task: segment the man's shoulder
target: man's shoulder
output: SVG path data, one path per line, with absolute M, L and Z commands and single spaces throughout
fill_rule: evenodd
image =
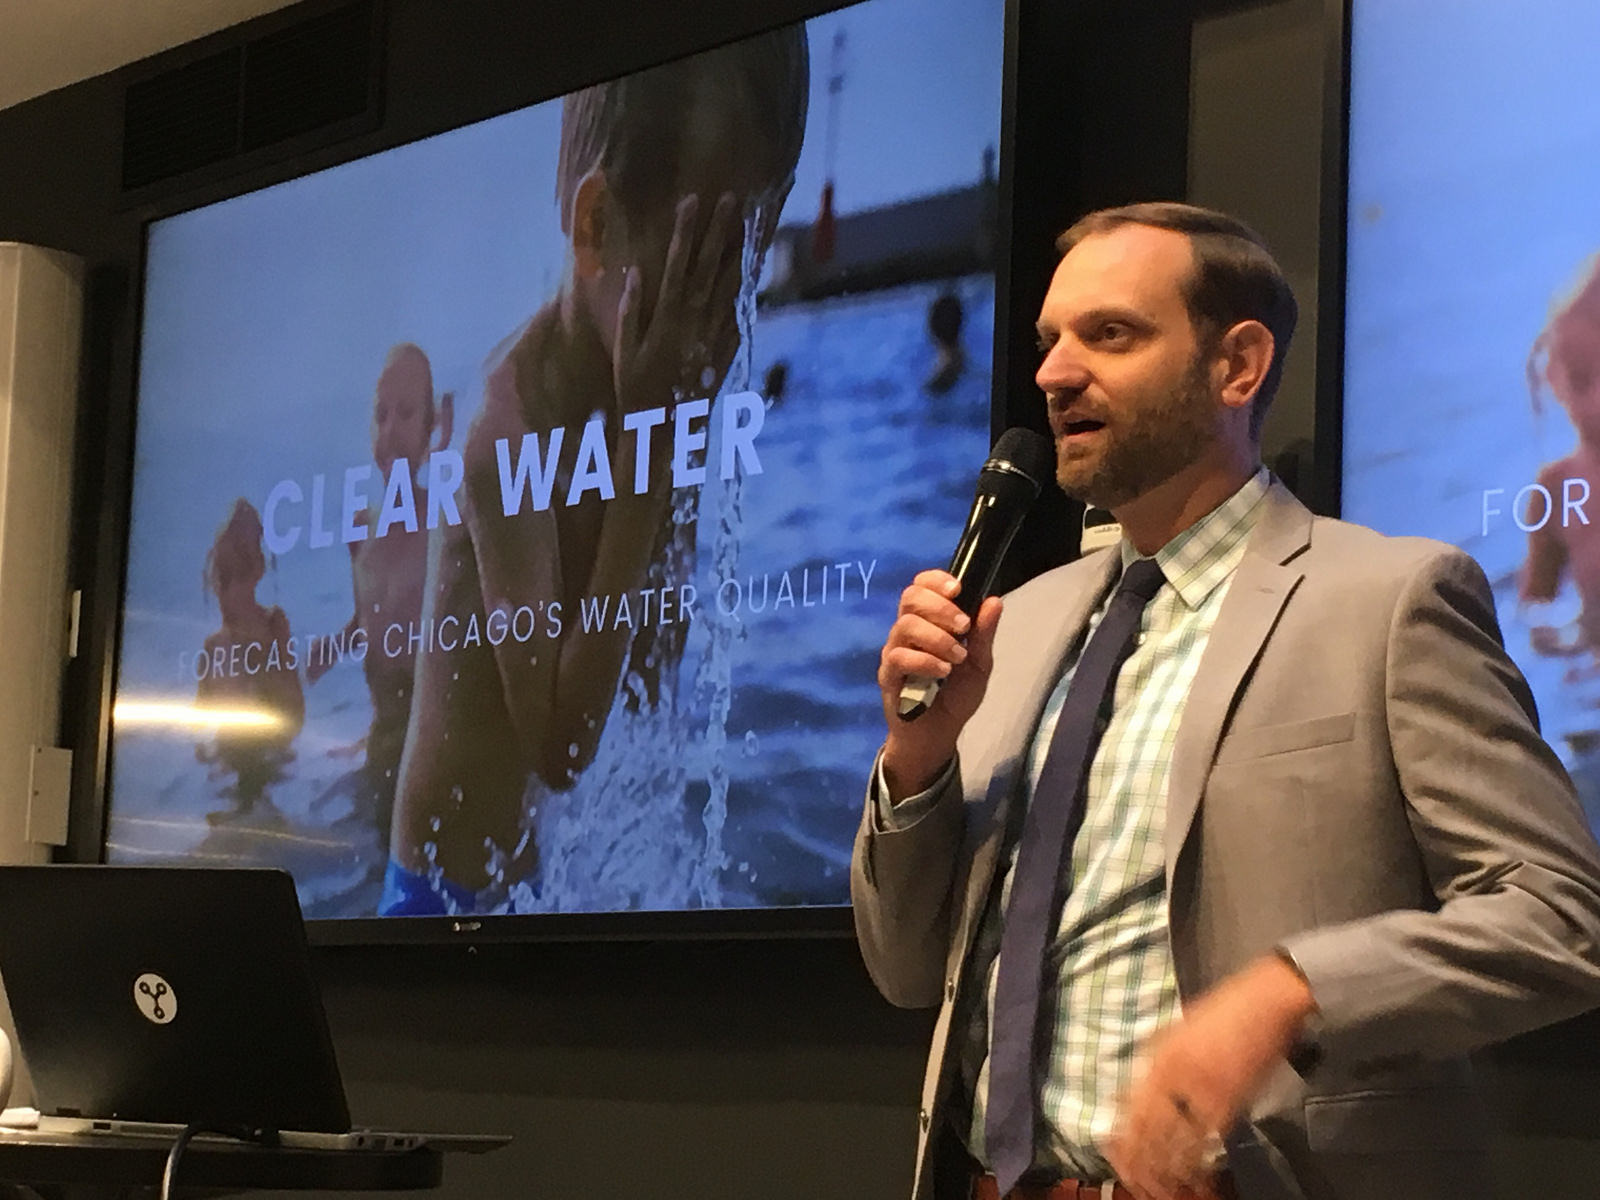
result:
M 1300 575 L 1315 593 L 1392 604 L 1419 578 L 1456 580 L 1479 594 L 1488 587 L 1477 561 L 1455 545 L 1427 537 L 1389 535 L 1355 523 L 1327 517 L 1312 517 L 1306 542 L 1284 565 Z M 1025 624 L 1060 610 L 1063 604 L 1102 587 L 1115 567 L 1107 558 L 1119 552 L 1111 546 L 1042 573 L 1004 595 L 1008 621 Z
M 1384 579 L 1398 585 L 1429 569 L 1452 574 L 1482 574 L 1474 559 L 1459 547 L 1434 538 L 1386 534 L 1367 526 L 1325 516 L 1310 516 L 1309 538 L 1288 563 L 1309 577 L 1341 581 L 1363 587 Z M 1108 557 L 1119 553 L 1114 545 L 1045 571 L 1005 594 L 1007 611 L 1026 612 L 1040 606 L 1057 607 L 1063 599 L 1103 585 L 1111 568 Z
M 1424 536 L 1387 534 L 1367 526 L 1331 517 L 1314 516 L 1311 523 L 1311 534 L 1304 553 L 1297 564 L 1309 574 L 1316 570 L 1334 568 L 1343 574 L 1359 578 L 1407 578 L 1426 568 L 1434 567 L 1474 569 L 1475 562 L 1467 552 L 1448 542 Z
M 1389 535 L 1361 525 L 1331 518 L 1315 517 L 1304 552 L 1286 564 L 1299 574 L 1298 600 L 1344 622 L 1372 621 L 1387 627 L 1399 613 L 1441 604 L 1450 609 L 1474 614 L 1474 620 L 1492 620 L 1495 604 L 1490 582 L 1477 560 L 1456 545 L 1429 537 Z
M 1045 571 L 1005 593 L 1003 597 L 1008 613 L 1024 611 L 1040 605 L 1058 607 L 1063 598 L 1072 596 L 1083 590 L 1095 588 L 1105 579 L 1108 566 L 1107 556 L 1117 553 L 1116 546 L 1096 551 L 1060 566 Z

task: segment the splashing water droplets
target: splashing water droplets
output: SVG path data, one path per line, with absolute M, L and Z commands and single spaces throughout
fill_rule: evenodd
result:
M 728 865 L 722 839 L 728 813 L 729 772 L 726 763 L 727 721 L 732 699 L 731 657 L 742 630 L 737 620 L 711 604 L 705 616 L 709 642 L 695 679 L 696 707 L 707 712 L 704 742 L 706 751 L 708 796 L 701 815 L 706 835 L 705 851 L 696 874 L 696 899 L 705 907 L 721 906 L 721 873 Z M 725 391 L 744 391 L 752 374 L 756 295 L 766 228 L 773 215 L 767 204 L 759 204 L 745 217 L 741 283 L 736 312 L 740 344 L 726 376 Z M 711 578 L 720 580 L 737 576 L 742 529 L 742 472 L 735 471 L 733 477 L 708 486 L 717 513 L 712 538 Z
M 732 660 L 742 627 L 713 604 L 701 604 L 686 621 L 641 627 L 631 634 L 621 680 L 589 765 L 572 776 L 570 788 L 540 793 L 528 821 L 535 826 L 540 862 L 537 896 L 541 910 L 719 907 L 724 903 L 721 879 L 730 866 L 722 841 L 728 811 L 727 722 L 732 696 Z M 724 579 L 737 573 L 742 526 L 740 475 L 720 480 L 713 445 L 705 453 L 712 467 L 703 486 L 675 489 L 644 588 L 679 588 L 691 580 Z M 743 274 L 735 313 L 740 341 L 723 383 L 724 395 L 748 389 L 761 248 L 775 209 L 760 205 L 746 218 L 742 251 Z M 700 389 L 680 389 L 679 402 L 704 397 L 717 378 L 715 369 L 700 376 Z M 513 886 L 507 899 L 514 906 L 534 897 L 530 889 Z M 721 395 L 714 397 L 707 428 L 719 429 Z

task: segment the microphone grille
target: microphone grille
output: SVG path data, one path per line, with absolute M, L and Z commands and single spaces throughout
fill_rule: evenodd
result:
M 1034 430 L 1023 427 L 1011 427 L 1004 431 L 993 447 L 985 471 L 1004 463 L 1007 468 L 1023 475 L 1039 487 L 1054 477 L 1055 457 L 1053 445 L 1047 437 Z

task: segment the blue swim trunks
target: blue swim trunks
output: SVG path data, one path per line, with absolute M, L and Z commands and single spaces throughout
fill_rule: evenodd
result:
M 377 910 L 380 916 L 449 915 L 476 911 L 477 893 L 439 875 L 436 883 L 423 875 L 409 871 L 391 858 L 387 864 L 382 891 Z

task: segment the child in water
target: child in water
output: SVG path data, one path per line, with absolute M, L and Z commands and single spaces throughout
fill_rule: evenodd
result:
M 415 658 L 410 638 L 391 634 L 391 626 L 409 632 L 421 618 L 427 557 L 427 534 L 424 515 L 429 511 L 424 469 L 431 452 L 448 447 L 453 427 L 453 397 L 447 392 L 436 405 L 431 365 L 424 350 L 410 342 L 395 345 L 387 355 L 374 391 L 371 421 L 371 446 L 381 485 L 390 480 L 397 465 L 412 484 L 416 529 L 401 523 L 384 523 L 380 510 L 387 487 L 374 488 L 372 502 L 360 518 L 370 531 L 367 539 L 350 544 L 354 612 L 339 636 L 340 644 L 348 647 L 359 629 L 365 637 L 362 663 L 371 699 L 372 717 L 366 740 L 365 778 L 381 846 L 387 848 L 399 767 L 410 712 Z M 343 656 L 322 641 L 310 650 L 306 669 L 308 681 L 314 683 Z
M 949 391 L 966 370 L 966 354 L 960 338 L 964 321 L 964 309 L 959 295 L 953 291 L 943 291 L 930 305 L 928 315 L 928 331 L 935 350 L 935 366 L 924 383 L 925 390 L 935 395 L 941 395 Z
M 238 498 L 205 560 L 203 585 L 218 601 L 222 623 L 203 643 L 208 667 L 197 688 L 198 707 L 226 710 L 234 720 L 245 715 L 245 722 L 220 725 L 211 744 L 197 747 L 197 757 L 236 777 L 232 786 L 224 791 L 235 799 L 237 813 L 249 813 L 292 756 L 290 745 L 304 722 L 304 701 L 288 619 L 280 606 L 265 607 L 256 599 L 256 589 L 266 572 L 261 520 L 253 504 Z
M 566 98 L 556 180 L 568 268 L 557 294 L 499 348 L 488 367 L 483 401 L 463 447 L 462 523 L 433 530 L 427 613 L 506 620 L 521 606 L 560 605 L 568 624 L 558 636 L 502 637 L 421 649 L 381 911 L 391 913 L 470 911 L 487 885 L 527 877 L 539 861 L 526 814 L 541 789 L 568 790 L 592 761 L 623 679 L 637 680 L 630 704 L 658 704 L 682 654 L 682 625 L 576 632 L 578 598 L 673 583 L 688 556 L 686 521 L 675 528 L 667 430 L 658 429 L 644 463 L 624 423 L 718 392 L 740 343 L 738 297 L 771 240 L 804 138 L 810 63 L 803 28 L 789 27 L 583 90 Z M 516 449 L 532 433 L 545 445 L 554 427 L 582 430 L 592 417 L 603 421 L 612 475 L 617 480 L 649 479 L 649 486 L 503 516 L 498 446 Z M 557 467 L 557 496 L 571 484 L 569 466 Z
M 1568 455 L 1542 467 L 1537 480 L 1551 499 L 1551 510 L 1541 525 L 1530 534 L 1528 556 L 1519 578 L 1519 597 L 1524 603 L 1553 601 L 1564 578 L 1571 576 L 1581 603 L 1577 639 L 1565 641 L 1554 627 L 1540 625 L 1533 630 L 1533 647 L 1543 654 L 1579 654 L 1600 652 L 1600 257 L 1591 262 L 1572 295 L 1557 309 L 1534 344 L 1527 369 L 1536 408 L 1545 387 L 1564 407 L 1577 435 L 1577 447 Z M 1567 510 L 1567 503 L 1582 504 L 1587 522 Z M 1540 514 L 1532 511 L 1525 519 L 1529 524 L 1537 520 Z

